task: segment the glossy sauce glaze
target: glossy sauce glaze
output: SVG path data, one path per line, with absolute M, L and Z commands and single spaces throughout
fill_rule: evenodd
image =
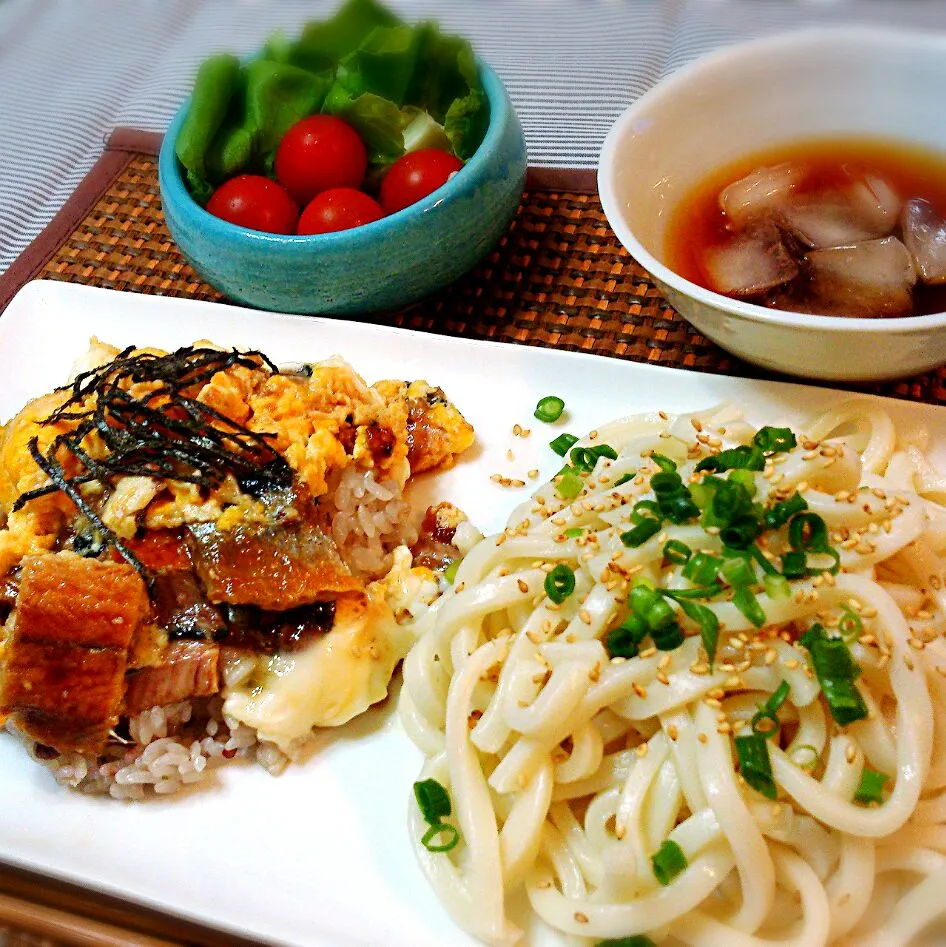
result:
M 946 217 L 946 155 L 899 141 L 855 138 L 831 138 L 803 141 L 757 152 L 712 171 L 681 201 L 671 217 L 665 240 L 664 257 L 669 268 L 697 285 L 716 291 L 702 262 L 707 252 L 719 247 L 732 237 L 733 227 L 720 205 L 720 195 L 727 186 L 761 167 L 770 167 L 786 162 L 805 166 L 806 175 L 793 194 L 799 197 L 842 186 L 853 176 L 874 175 L 885 180 L 902 199 L 917 197 L 927 200 L 939 215 Z M 946 311 L 946 285 L 926 285 L 918 282 L 914 289 L 914 314 L 919 315 Z

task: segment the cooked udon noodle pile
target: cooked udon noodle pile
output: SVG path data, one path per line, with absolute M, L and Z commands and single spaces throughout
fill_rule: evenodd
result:
M 921 435 L 904 444 L 877 401 L 849 401 L 795 430 L 750 427 L 729 407 L 690 415 L 650 414 L 615 422 L 580 441 L 569 465 L 514 512 L 504 533 L 482 540 L 460 563 L 455 580 L 405 664 L 401 710 L 405 726 L 427 757 L 421 784 L 450 794 L 425 812 L 411 801 L 411 830 L 424 871 L 455 921 L 487 944 L 516 944 L 523 933 L 508 917 L 508 902 L 524 887 L 536 915 L 575 944 L 644 935 L 656 942 L 701 945 L 906 945 L 942 911 L 946 863 L 946 613 L 946 478 L 927 461 Z

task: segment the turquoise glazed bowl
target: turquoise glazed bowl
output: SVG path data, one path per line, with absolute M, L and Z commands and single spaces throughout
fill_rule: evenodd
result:
M 470 269 L 495 245 L 515 214 L 523 192 L 526 169 L 526 150 L 522 129 L 501 81 L 492 69 L 481 62 L 480 73 L 491 108 L 488 132 L 475 154 L 449 182 L 423 200 L 378 221 L 345 231 L 311 236 L 289 236 L 264 233 L 233 225 L 208 213 L 193 200 L 186 188 L 174 148 L 189 102 L 184 105 L 171 122 L 163 142 L 159 162 L 159 181 L 164 213 L 171 235 L 200 277 L 232 299 L 262 309 L 305 314 L 356 314 L 401 307 L 442 288 Z

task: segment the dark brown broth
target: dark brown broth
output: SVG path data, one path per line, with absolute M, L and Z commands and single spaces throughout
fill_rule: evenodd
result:
M 946 217 L 946 155 L 900 141 L 869 138 L 833 138 L 803 141 L 757 152 L 709 173 L 680 203 L 670 219 L 666 237 L 665 256 L 668 267 L 681 276 L 707 289 L 714 289 L 704 271 L 700 261 L 707 250 L 720 245 L 732 234 L 719 204 L 719 196 L 724 188 L 760 167 L 792 162 L 804 164 L 811 171 L 796 193 L 801 194 L 844 183 L 844 166 L 855 172 L 874 174 L 886 180 L 903 199 L 919 197 L 929 201 L 940 215 Z M 913 295 L 916 315 L 946 312 L 946 286 L 928 286 L 918 282 Z

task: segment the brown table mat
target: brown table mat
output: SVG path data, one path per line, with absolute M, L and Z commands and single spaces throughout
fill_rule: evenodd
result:
M 372 316 L 369 321 L 450 335 L 552 347 L 702 371 L 757 377 L 774 377 L 726 353 L 695 330 L 667 304 L 649 276 L 618 242 L 607 222 L 594 189 L 594 173 L 532 169 L 521 208 L 500 244 L 475 270 L 432 298 L 398 312 Z M 194 274 L 170 238 L 162 215 L 157 177 L 158 136 L 121 128 L 111 137 L 106 152 L 61 214 L 0 280 L 0 309 L 27 279 L 35 277 L 85 283 L 114 289 L 217 301 L 224 297 Z M 861 388 L 868 391 L 937 404 L 946 403 L 946 368 L 909 379 Z

